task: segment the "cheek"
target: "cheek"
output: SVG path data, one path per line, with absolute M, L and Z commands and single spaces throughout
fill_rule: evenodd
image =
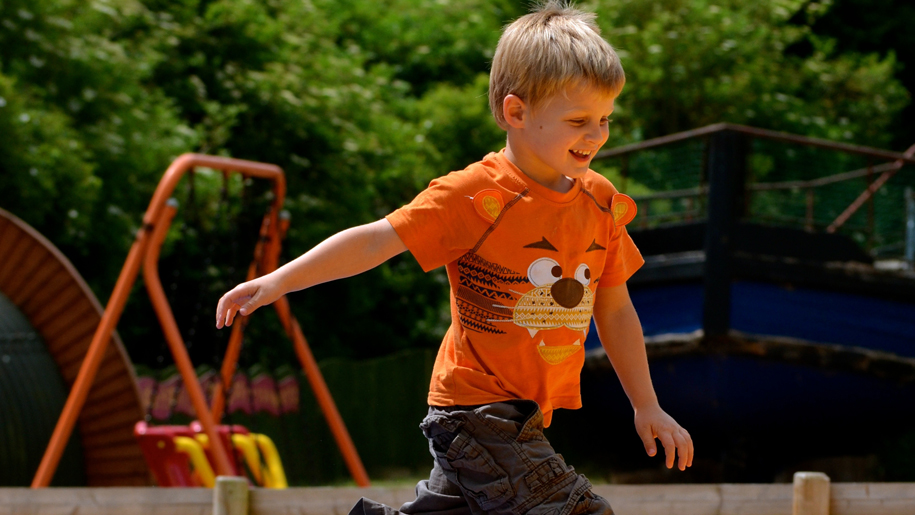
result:
M 602 127 L 601 134 L 602 135 L 601 146 L 608 140 L 609 136 L 609 125 Z

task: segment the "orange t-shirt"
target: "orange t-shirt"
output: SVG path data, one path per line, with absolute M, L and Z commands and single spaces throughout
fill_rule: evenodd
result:
M 410 203 L 386 217 L 425 272 L 446 264 L 451 291 L 452 323 L 439 350 L 434 367 L 428 398 L 429 405 L 443 406 L 484 404 L 513 399 L 530 399 L 538 402 L 548 426 L 553 408 L 581 408 L 580 375 L 585 356 L 583 346 L 592 314 L 595 287 L 621 285 L 645 262 L 624 227 L 615 224 L 611 209 L 626 210 L 611 201 L 618 192 L 608 180 L 591 170 L 566 193 L 558 193 L 531 180 L 501 153 L 491 153 L 479 162 L 435 180 Z

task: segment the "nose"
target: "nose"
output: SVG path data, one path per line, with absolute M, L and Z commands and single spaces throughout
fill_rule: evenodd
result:
M 585 141 L 590 145 L 598 144 L 602 145 L 606 140 L 609 135 L 609 130 L 604 126 L 599 123 L 588 126 L 588 131 L 585 137 Z
M 551 288 L 551 294 L 555 301 L 565 308 L 572 308 L 578 305 L 583 297 L 584 287 L 579 281 L 569 278 L 564 278 L 553 284 Z

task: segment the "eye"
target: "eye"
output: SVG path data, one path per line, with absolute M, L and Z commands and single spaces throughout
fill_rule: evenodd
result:
M 536 287 L 544 286 L 555 283 L 562 277 L 562 270 L 558 263 L 554 260 L 549 258 L 541 258 L 534 261 L 529 267 L 527 275 L 530 282 Z
M 601 121 L 601 125 L 608 125 L 611 121 L 612 123 L 612 119 L 608 118 L 602 118 Z
M 580 264 L 576 270 L 574 278 L 585 286 L 589 285 L 591 280 L 591 272 L 589 268 L 586 264 Z

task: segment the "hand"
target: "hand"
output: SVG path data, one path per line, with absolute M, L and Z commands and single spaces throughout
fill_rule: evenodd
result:
M 218 330 L 225 326 L 232 326 L 236 313 L 247 316 L 260 307 L 272 303 L 281 297 L 284 293 L 277 284 L 275 274 L 270 274 L 239 285 L 234 288 L 221 297 L 218 303 L 216 313 L 216 326 Z
M 646 451 L 649 456 L 654 456 L 656 452 L 655 438 L 660 441 L 664 448 L 667 468 L 673 468 L 677 454 L 679 454 L 679 470 L 684 470 L 692 465 L 694 450 L 693 443 L 690 434 L 656 404 L 647 408 L 641 409 L 636 409 L 635 420 L 636 431 L 642 440 Z

